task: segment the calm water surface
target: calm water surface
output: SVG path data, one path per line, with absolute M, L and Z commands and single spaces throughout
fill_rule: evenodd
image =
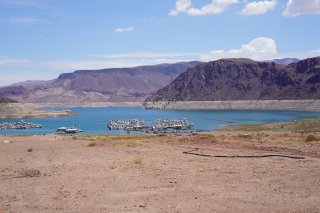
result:
M 29 119 L 24 119 L 22 120 L 43 125 L 43 128 L 39 129 L 19 130 L 0 130 L 0 134 L 14 134 L 18 135 L 31 134 L 44 134 L 53 133 L 58 127 L 76 125 L 85 131 L 81 134 L 104 134 L 125 133 L 122 131 L 108 130 L 106 126 L 109 120 L 126 119 L 140 119 L 145 121 L 147 125 L 151 125 L 154 119 L 181 119 L 186 118 L 194 125 L 193 129 L 202 130 L 212 130 L 225 127 L 229 125 L 266 123 L 280 121 L 289 121 L 310 118 L 320 117 L 320 112 L 287 111 L 255 110 L 173 110 L 144 110 L 143 108 L 135 107 L 97 107 L 93 108 L 49 108 L 56 110 L 61 110 L 65 109 L 74 111 L 77 115 L 72 117 L 45 118 Z M 0 119 L 0 122 L 17 121 L 22 119 Z

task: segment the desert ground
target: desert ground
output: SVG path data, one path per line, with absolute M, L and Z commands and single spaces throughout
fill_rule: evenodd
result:
M 282 131 L 270 131 L 266 129 L 249 128 L 173 136 L 169 135 L 78 135 L 69 136 L 53 135 L 22 136 L 0 136 L 0 212 L 158 212 L 320 212 L 320 141 L 305 141 L 310 132 L 294 130 L 290 131 L 282 126 Z M 193 155 L 184 153 L 191 150 L 197 154 L 203 154 L 208 156 Z M 270 157 L 253 157 L 264 155 L 285 155 Z M 313 130 L 312 135 L 319 138 L 319 132 Z M 285 156 L 301 157 L 301 159 L 289 158 Z

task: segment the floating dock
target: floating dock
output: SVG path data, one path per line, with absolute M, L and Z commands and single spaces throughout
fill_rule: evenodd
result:
M 191 129 L 193 125 L 189 123 L 190 122 L 186 119 L 179 120 L 177 119 L 156 119 L 158 120 L 154 120 L 153 124 L 154 129 L 159 130 L 175 129 L 178 130 L 186 130 Z
M 0 122 L 0 130 L 4 130 L 17 129 L 29 129 L 38 128 L 42 128 L 42 125 L 38 124 L 34 124 L 29 122 L 26 122 L 22 120 L 18 122 Z
M 112 130 L 116 130 L 137 131 L 144 131 L 146 132 L 151 131 L 155 131 L 176 130 L 186 130 L 191 129 L 193 125 L 189 123 L 187 119 L 180 119 L 182 120 L 176 119 L 157 119 L 153 121 L 153 126 L 146 126 L 144 120 L 133 119 L 131 120 L 110 120 L 108 124 L 107 125 L 108 129 Z
M 131 120 L 110 120 L 107 126 L 110 130 L 127 130 L 138 131 L 143 129 L 148 128 L 145 124 L 143 120 L 133 119 Z

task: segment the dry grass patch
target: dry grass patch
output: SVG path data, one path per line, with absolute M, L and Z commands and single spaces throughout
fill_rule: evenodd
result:
M 134 141 L 130 141 L 124 144 L 128 147 L 129 147 L 133 148 L 139 146 L 141 146 L 141 143 Z
M 250 124 L 246 125 L 243 125 L 235 126 L 228 128 L 227 129 L 227 130 L 240 131 L 250 131 L 254 132 L 269 131 L 280 131 L 281 129 L 282 128 L 272 127 L 268 126 L 268 124 Z
M 135 156 L 133 159 L 133 163 L 136 164 L 142 165 L 140 164 L 142 164 L 142 160 L 141 156 Z
M 239 133 L 238 138 L 245 139 L 253 139 L 253 136 L 248 134 L 240 134 Z

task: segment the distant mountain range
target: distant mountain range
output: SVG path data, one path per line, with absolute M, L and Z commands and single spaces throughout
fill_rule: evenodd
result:
M 308 59 L 300 61 L 294 58 L 286 58 L 263 62 L 259 62 L 247 59 L 223 59 L 207 63 L 197 62 L 184 62 L 172 64 L 165 64 L 127 68 L 119 68 L 95 70 L 83 70 L 62 74 L 56 79 L 48 81 L 27 81 L 0 88 L 0 96 L 7 97 L 23 103 L 38 103 L 48 105 L 81 105 L 102 102 L 143 102 L 147 97 L 149 101 L 168 100 L 216 100 L 291 99 L 306 99 L 319 98 L 320 91 L 319 86 L 320 77 L 319 66 L 319 58 Z
M 293 63 L 296 63 L 300 61 L 300 59 L 294 58 L 285 58 L 281 59 L 275 59 L 270 62 L 276 62 L 274 63 L 286 65 Z
M 286 100 L 309 99 L 320 99 L 320 57 L 304 59 L 296 63 L 291 63 L 287 65 L 279 64 L 272 62 L 259 62 L 248 59 L 223 59 L 211 62 L 201 64 L 189 69 L 178 77 L 169 85 L 161 89 L 155 94 L 145 100 L 150 102 L 159 101 L 212 101 L 235 100 Z M 289 60 L 285 59 L 282 63 Z
M 82 104 L 97 102 L 119 102 L 142 101 L 156 91 L 172 82 L 176 77 L 188 69 L 201 63 L 200 62 L 184 62 L 172 64 L 164 64 L 149 66 L 143 66 L 131 68 L 120 68 L 96 70 L 83 70 L 62 74 L 56 79 L 48 81 L 27 81 L 0 88 L 0 95 L 14 99 L 20 102 L 31 103 L 60 103 L 65 105 Z

